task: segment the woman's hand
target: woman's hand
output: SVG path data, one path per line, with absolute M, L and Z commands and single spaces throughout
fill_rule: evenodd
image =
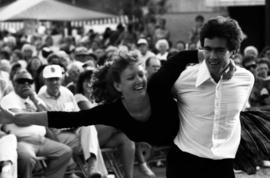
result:
M 223 70 L 222 75 L 222 79 L 225 80 L 230 80 L 233 76 L 236 70 L 236 66 L 233 60 L 231 60 L 227 67 Z
M 3 124 L 7 124 L 14 123 L 15 115 L 16 114 L 6 109 L 4 109 L 1 105 L 0 108 L 0 123 Z

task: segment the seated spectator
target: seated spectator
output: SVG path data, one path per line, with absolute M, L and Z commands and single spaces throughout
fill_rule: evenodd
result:
M 256 73 L 256 77 L 261 79 L 264 80 L 270 80 L 269 75 L 269 62 L 268 60 L 264 58 L 260 58 L 260 60 L 259 58 L 257 62 Z
M 145 64 L 145 68 L 147 73 L 147 77 L 148 79 L 156 72 L 160 69 L 161 65 L 161 64 L 160 60 L 157 57 L 153 56 L 155 57 L 150 57 L 146 60 Z
M 18 61 L 23 59 L 23 57 L 22 53 L 19 49 L 15 49 L 11 54 L 10 59 L 10 64 L 12 65 Z
M 58 65 L 49 65 L 44 68 L 43 72 L 43 76 L 45 84 L 39 91 L 38 96 L 43 100 L 46 105 L 46 109 L 49 111 L 78 111 L 79 109 L 76 101 L 74 96 L 70 90 L 65 87 L 61 85 L 63 78 L 63 72 L 62 68 Z M 71 147 L 74 154 L 78 154 L 85 153 L 89 154 L 89 150 L 91 145 L 81 142 L 82 135 L 85 135 L 84 140 L 88 140 L 92 139 L 88 136 L 91 136 L 89 127 L 86 127 L 86 129 L 76 128 L 57 129 L 53 129 L 54 133 L 59 141 Z M 68 168 L 69 172 L 74 172 L 75 164 L 71 161 Z M 66 177 L 73 178 L 78 177 L 74 174 L 71 174 Z M 84 155 L 85 159 L 89 157 L 88 155 Z M 64 120 L 66 118 L 63 118 L 63 122 Z
M 31 60 L 27 65 L 27 69 L 33 77 L 34 78 L 36 78 L 37 74 L 37 71 L 39 67 L 43 65 L 43 64 L 40 58 L 36 56 L 34 56 L 34 58 L 33 56 Z
M 60 56 L 56 53 L 52 53 L 48 56 L 47 61 L 48 64 L 53 64 L 60 65 L 64 70 L 65 71 L 67 70 L 67 66 L 64 65 L 66 64 L 64 59 L 63 61 L 61 58 L 61 56 Z
M 146 39 L 140 38 L 142 39 L 139 39 L 137 43 L 137 47 L 139 51 L 138 56 L 139 61 L 144 65 L 146 60 L 150 57 L 156 56 L 155 55 L 155 54 L 149 50 L 149 48 L 148 41 Z
M 165 39 L 161 39 L 159 40 L 158 40 L 155 46 L 158 51 L 157 55 L 155 56 L 161 61 L 162 65 L 165 61 L 167 61 L 168 52 L 169 48 L 169 44 L 167 40 Z
M 21 50 L 22 52 L 23 59 L 28 63 L 30 62 L 32 57 L 35 55 L 36 51 L 35 46 L 34 46 L 30 44 L 24 44 Z
M 83 134 L 81 136 L 81 143 L 90 145 L 89 150 L 84 153 L 85 159 L 87 161 L 88 165 L 88 171 L 89 175 L 93 175 L 95 172 L 99 172 L 103 175 L 107 175 L 108 174 L 104 163 L 99 144 L 97 133 L 97 131 L 94 125 L 90 126 L 84 127 L 81 127 L 81 131 L 83 129 L 90 129 L 90 134 L 87 139 L 87 137 Z M 91 79 L 93 71 L 94 70 L 87 70 L 83 72 L 82 72 L 79 77 L 77 82 L 75 98 L 80 109 L 83 110 L 89 109 L 96 105 L 93 101 L 91 97 Z
M 180 40 L 178 41 L 177 41 L 175 45 L 175 49 L 179 52 L 182 51 L 186 49 L 186 43 L 184 41 Z
M 5 131 L 13 134 L 17 136 L 18 142 L 18 173 L 19 177 L 26 178 L 32 177 L 32 171 L 37 161 L 37 156 L 42 156 L 46 157 L 48 161 L 48 165 L 45 171 L 45 176 L 53 178 L 63 177 L 66 170 L 67 164 L 71 157 L 71 149 L 67 146 L 63 144 L 45 137 L 48 132 L 46 132 L 46 128 L 42 126 L 33 125 L 24 127 L 18 126 L 14 124 L 9 124 L 4 127 Z M 2 98 L 1 102 L 1 106 L 14 112 L 29 112 L 44 111 L 45 107 L 44 103 L 38 98 L 36 94 L 33 90 L 31 85 L 33 81 L 32 75 L 23 68 L 15 73 L 12 79 L 14 90 L 7 95 Z
M 78 78 L 81 72 L 83 72 L 84 68 L 83 70 L 83 63 L 82 63 L 78 61 L 75 61 L 70 64 L 69 65 L 67 69 L 67 75 L 69 83 L 66 86 L 74 95 L 76 91 L 76 84 L 78 80 Z
M 77 61 L 81 62 L 83 63 L 87 61 L 94 56 L 89 55 L 91 54 L 86 47 L 81 46 L 76 48 L 75 47 L 74 56 L 74 60 Z

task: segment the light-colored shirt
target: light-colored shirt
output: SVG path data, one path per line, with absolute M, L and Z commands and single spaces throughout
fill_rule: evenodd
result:
M 160 61 L 167 61 L 168 53 L 168 52 L 163 53 L 165 54 L 158 53 L 156 56 Z
M 52 96 L 47 93 L 47 86 L 43 86 L 40 90 L 38 94 L 39 97 L 43 100 L 47 107 L 48 111 L 79 111 L 79 109 L 75 99 L 74 96 L 70 90 L 63 86 L 60 86 L 60 96 L 56 98 Z
M 8 94 L 9 95 L 4 96 L 2 100 L 1 101 L 1 106 L 6 109 L 17 109 L 23 111 L 31 112 L 35 112 L 38 110 L 37 109 L 33 102 L 28 98 L 24 99 L 22 98 L 13 91 Z M 9 131 L 19 137 L 36 136 L 45 136 L 46 132 L 46 130 L 44 126 L 33 125 L 22 127 L 15 124 L 7 124 L 6 127 L 7 131 Z
M 183 71 L 173 86 L 175 91 L 176 91 L 177 97 L 183 100 L 183 104 L 179 104 L 179 112 L 181 121 L 179 132 L 173 142 L 183 151 L 204 158 L 215 159 L 234 158 L 239 145 L 241 128 L 239 116 L 240 116 L 240 111 L 244 109 L 247 102 L 254 83 L 254 77 L 249 71 L 237 66 L 234 76 L 229 80 L 221 80 L 217 83 L 213 80 L 206 65 L 205 61 L 201 62 L 203 63 L 188 67 L 185 71 Z
M 145 63 L 148 58 L 153 57 L 156 55 L 152 52 L 148 50 L 146 53 L 146 54 L 143 55 L 140 51 L 138 54 L 138 58 L 140 63 L 144 66 L 145 66 Z

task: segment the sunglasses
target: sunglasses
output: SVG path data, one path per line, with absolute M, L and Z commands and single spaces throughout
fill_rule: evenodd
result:
M 30 79 L 29 79 L 19 78 L 21 79 L 16 79 L 15 82 L 19 84 L 33 84 L 34 81 Z

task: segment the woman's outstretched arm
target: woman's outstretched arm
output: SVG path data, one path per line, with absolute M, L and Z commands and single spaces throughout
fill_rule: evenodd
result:
M 1 106 L 0 107 L 0 123 L 5 124 L 14 123 L 20 126 L 39 125 L 48 127 L 48 119 L 47 112 L 36 112 L 30 113 L 32 112 L 13 113 L 12 111 L 5 109 Z
M 31 112 L 13 113 L 0 107 L 1 108 L 0 117 L 0 123 L 14 123 L 19 126 L 40 125 L 48 127 L 57 128 L 71 128 L 75 127 L 93 125 L 98 124 L 102 124 L 111 126 L 122 127 L 122 115 L 116 111 L 120 109 L 117 104 L 106 104 L 100 105 L 95 107 L 91 109 L 74 112 L 60 112 L 56 111 L 40 112 Z M 112 112 L 118 115 L 118 119 L 114 119 Z
M 32 112 L 22 113 L 18 113 L 14 115 L 14 122 L 16 125 L 23 126 L 35 125 L 39 125 L 43 126 L 48 127 L 48 115 L 46 111 L 42 111 L 44 112 Z

